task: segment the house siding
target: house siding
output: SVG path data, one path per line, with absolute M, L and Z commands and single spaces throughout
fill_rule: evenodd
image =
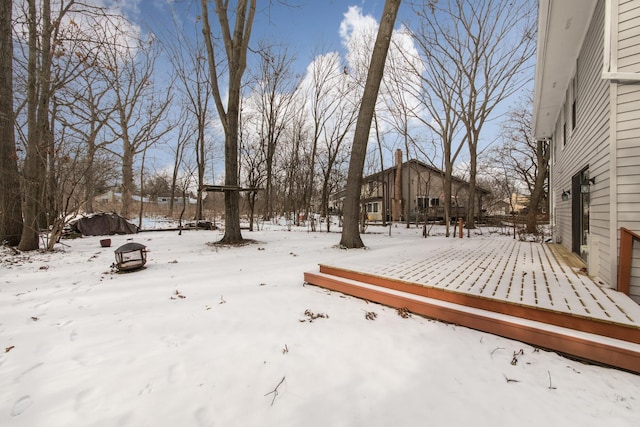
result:
M 619 1 L 618 10 L 618 47 L 617 52 L 618 70 L 622 72 L 640 72 L 640 35 L 637 30 L 640 28 L 640 3 L 636 0 L 627 0 L 625 1 Z
M 386 213 L 387 219 L 393 220 L 392 210 L 391 206 L 394 198 L 401 200 L 402 212 L 397 220 L 406 221 L 408 214 L 409 221 L 424 221 L 426 214 L 433 216 L 441 213 L 437 210 L 431 210 L 425 211 L 417 206 L 417 197 L 424 197 L 431 199 L 438 199 L 438 208 L 444 207 L 443 172 L 425 165 L 415 160 L 410 160 L 403 163 L 400 169 L 401 177 L 401 191 L 399 195 L 395 185 L 398 168 L 395 166 L 384 171 L 363 178 L 363 184 L 361 190 L 361 198 L 366 203 L 379 203 L 377 212 L 368 212 L 368 219 L 375 221 L 381 221 Z M 468 203 L 468 183 L 458 178 L 452 178 L 452 207 L 451 216 L 466 216 L 466 207 Z M 480 213 L 485 195 L 487 191 L 476 187 L 476 214 Z M 460 206 L 459 210 L 456 206 Z
M 640 234 L 640 164 L 640 97 L 640 85 L 636 82 L 615 82 L 616 118 L 615 128 L 616 146 L 616 172 L 617 210 L 616 218 L 618 227 L 624 227 Z M 620 72 L 635 73 L 640 73 L 640 1 L 622 0 L 618 2 L 617 22 L 612 25 L 616 32 L 618 46 L 616 62 Z M 630 295 L 636 302 L 640 303 L 640 242 L 636 242 L 634 246 L 631 272 Z M 619 232 L 616 238 L 619 247 Z
M 595 178 L 595 184 L 591 186 L 590 200 L 589 251 L 588 267 L 591 274 L 602 278 L 607 286 L 613 286 L 610 282 L 611 273 L 610 258 L 610 218 L 609 175 L 610 171 L 609 152 L 609 82 L 602 79 L 604 23 L 604 0 L 597 4 L 578 57 L 576 66 L 577 92 L 576 127 L 572 127 L 570 110 L 571 100 L 571 91 L 566 87 L 565 105 L 557 119 L 553 141 L 556 146 L 556 156 L 553 164 L 556 238 L 560 242 L 570 250 L 572 249 L 572 201 L 561 201 L 562 190 L 570 190 L 572 186 L 572 177 L 588 166 L 590 178 Z M 566 122 L 566 144 L 563 140 L 564 127 Z M 578 193 L 571 196 L 578 197 Z
M 616 105 L 618 113 L 616 117 L 616 128 L 617 148 L 616 157 L 617 191 L 618 195 L 617 204 L 617 217 L 618 225 L 640 233 L 640 170 L 640 109 L 640 84 L 622 83 L 617 83 L 617 92 Z M 630 295 L 636 302 L 640 303 L 640 242 L 636 242 L 634 247 L 631 274 Z M 636 24 L 634 42 L 635 47 L 640 46 L 640 6 L 636 8 L 624 13 L 629 16 L 632 12 L 636 15 L 627 21 Z M 637 62 L 633 67 L 629 66 L 623 71 L 638 72 Z M 636 53 L 635 57 L 640 59 L 640 53 Z M 619 14 L 621 21 L 623 13 Z

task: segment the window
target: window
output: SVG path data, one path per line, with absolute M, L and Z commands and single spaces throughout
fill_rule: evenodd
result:
M 439 206 L 439 198 L 431 198 L 430 202 L 430 206 Z
M 417 209 L 422 210 L 426 208 L 429 201 L 428 197 L 426 196 L 417 196 L 416 201 L 416 205 Z
M 577 119 L 577 97 L 578 93 L 577 80 L 577 71 L 572 80 L 571 85 L 571 96 L 572 94 L 571 103 L 571 120 L 572 130 L 576 129 Z

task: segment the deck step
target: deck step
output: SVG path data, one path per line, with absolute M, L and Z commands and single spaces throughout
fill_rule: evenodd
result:
M 395 308 L 404 308 L 413 313 L 513 339 L 587 360 L 640 373 L 640 344 L 632 341 L 614 338 L 608 336 L 565 327 L 528 318 L 514 316 L 505 313 L 506 309 L 494 311 L 440 299 L 435 297 L 421 295 L 396 288 L 396 289 L 323 272 L 305 272 L 304 279 L 307 283 Z
M 640 328 L 637 324 L 629 322 L 625 323 L 588 316 L 571 312 L 554 310 L 544 307 L 530 305 L 493 297 L 487 297 L 473 294 L 462 291 L 454 291 L 449 289 L 433 286 L 423 285 L 401 279 L 370 274 L 343 268 L 320 264 L 320 272 L 333 276 L 379 286 L 383 288 L 393 289 L 438 300 L 526 319 L 533 320 L 570 329 L 618 339 L 640 344 Z

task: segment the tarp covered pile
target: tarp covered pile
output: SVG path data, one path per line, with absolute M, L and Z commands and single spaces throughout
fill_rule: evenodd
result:
M 138 232 L 138 227 L 130 223 L 123 217 L 115 213 L 96 213 L 73 220 L 70 224 L 71 230 L 86 236 L 110 235 L 119 234 L 134 234 Z

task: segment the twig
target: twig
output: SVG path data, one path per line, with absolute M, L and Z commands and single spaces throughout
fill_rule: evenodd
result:
M 517 365 L 518 361 L 518 356 L 523 355 L 524 355 L 523 349 L 521 349 L 517 352 L 515 352 L 514 351 L 513 356 L 511 363 L 513 365 Z
M 516 383 L 520 381 L 518 380 L 509 378 L 505 375 L 504 377 L 507 383 L 515 382 Z
M 376 319 L 378 314 L 372 311 L 368 311 L 366 312 L 365 313 L 365 318 L 368 320 L 372 320 L 372 321 Z
M 492 357 L 494 353 L 499 350 L 504 350 L 504 348 L 500 347 L 496 347 L 490 354 Z
M 279 393 L 278 389 L 280 385 L 284 382 L 285 378 L 286 377 L 283 377 L 276 387 L 271 391 L 265 394 L 264 396 L 268 396 L 269 394 L 273 394 L 273 398 L 271 404 L 272 407 L 275 401 L 275 400 Z
M 547 387 L 551 390 L 553 390 L 557 389 L 556 387 L 552 385 L 551 377 L 550 372 L 551 371 L 548 371 L 549 383 L 549 387 Z

